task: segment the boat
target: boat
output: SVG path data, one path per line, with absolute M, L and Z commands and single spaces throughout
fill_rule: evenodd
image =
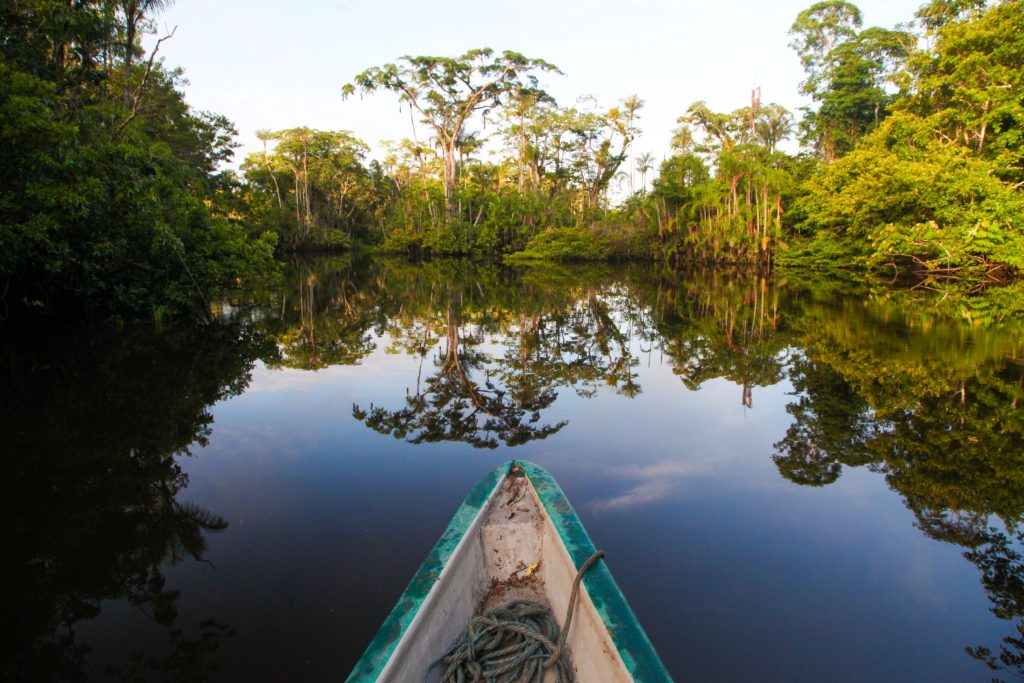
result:
M 528 600 L 548 606 L 562 630 L 570 680 L 586 683 L 658 683 L 672 680 L 612 576 L 559 485 L 545 469 L 529 462 L 511 461 L 492 470 L 470 492 L 396 604 L 348 678 L 348 683 L 442 681 L 439 663 L 473 617 L 514 601 Z M 548 671 L 545 680 L 555 680 Z

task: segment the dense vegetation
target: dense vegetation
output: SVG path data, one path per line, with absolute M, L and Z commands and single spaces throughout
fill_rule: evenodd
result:
M 544 91 L 539 77 L 560 74 L 553 64 L 520 54 L 479 49 L 454 57 L 409 56 L 363 71 L 342 87 L 343 96 L 384 91 L 396 96 L 414 121 L 413 138 L 387 143 L 382 160 L 369 159 L 370 147 L 349 130 L 321 131 L 303 127 L 258 133 L 264 148 L 242 161 L 239 174 L 219 167 L 233 155 L 235 130 L 224 117 L 190 109 L 179 90 L 182 75 L 157 59 L 163 35 L 147 56 L 139 41 L 167 0 L 27 0 L 0 8 L 0 314 L 32 309 L 112 312 L 149 316 L 188 310 L 206 318 L 212 294 L 273 273 L 272 250 L 344 249 L 366 244 L 394 253 L 550 260 L 628 258 L 683 262 L 852 266 L 971 278 L 1015 273 L 1024 267 L 1024 88 L 1024 3 L 934 0 L 920 9 L 914 23 L 896 30 L 863 26 L 858 7 L 842 0 L 821 1 L 800 13 L 791 28 L 792 43 L 807 72 L 801 89 L 815 103 L 799 117 L 753 92 L 748 106 L 723 114 L 697 101 L 681 114 L 669 157 L 655 170 L 653 157 L 634 150 L 645 102 L 634 94 L 609 107 L 588 97 L 565 107 Z M 801 143 L 796 155 L 783 142 L 795 135 Z
M 791 28 L 792 44 L 807 71 L 801 90 L 815 102 L 799 119 L 779 105 L 764 103 L 755 89 L 749 106 L 725 114 L 697 101 L 681 116 L 669 156 L 655 174 L 651 154 L 632 155 L 644 101 L 633 95 L 608 109 L 587 98 L 573 106 L 561 106 L 537 84 L 539 75 L 558 72 L 552 64 L 515 53 L 474 50 L 457 57 L 409 57 L 364 71 L 343 88 L 346 94 L 390 91 L 419 119 L 431 136 L 389 143 L 384 161 L 365 162 L 367 146 L 347 131 L 323 132 L 297 129 L 265 134 L 277 146 L 253 155 L 246 161 L 244 192 L 255 225 L 281 234 L 284 244 L 334 246 L 362 240 L 393 252 L 553 259 L 639 257 L 671 261 L 828 263 L 950 273 L 1019 269 L 1024 263 L 1021 134 L 1024 117 L 1024 4 L 934 1 L 922 8 L 912 29 L 863 28 L 859 9 L 842 0 L 826 0 L 801 12 Z M 802 145 L 799 154 L 783 152 L 779 144 L 797 134 Z
M 157 58 L 160 41 L 147 57 L 140 48 L 140 35 L 153 30 L 150 18 L 166 4 L 166 0 L 24 0 L 0 5 L 0 317 L 27 310 L 59 311 L 64 317 L 122 314 L 152 316 L 189 311 L 205 318 L 212 294 L 273 271 L 273 236 L 250 240 L 241 225 L 217 210 L 224 179 L 217 167 L 233 155 L 235 129 L 223 116 L 193 110 L 182 100 L 180 72 L 165 68 Z

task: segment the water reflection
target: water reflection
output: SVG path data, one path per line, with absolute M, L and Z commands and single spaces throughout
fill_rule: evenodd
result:
M 787 409 L 793 421 L 772 455 L 781 476 L 797 485 L 823 487 L 838 481 L 844 468 L 861 467 L 880 473 L 915 515 L 920 529 L 930 537 L 964 547 L 964 557 L 977 566 L 997 618 L 1018 620 L 1019 637 L 1007 637 L 997 652 L 985 646 L 968 646 L 968 653 L 993 667 L 1024 674 L 1024 563 L 1021 546 L 1024 505 L 1024 421 L 1020 407 L 1024 389 L 1020 320 L 997 310 L 1007 293 L 958 300 L 961 311 L 951 307 L 947 293 L 930 298 L 845 282 L 789 282 L 720 271 L 684 275 L 643 267 L 539 268 L 520 270 L 443 261 L 416 265 L 385 260 L 359 267 L 334 262 L 321 274 L 305 269 L 279 303 L 283 312 L 276 331 L 284 365 L 314 369 L 332 363 L 358 363 L 380 343 L 390 352 L 419 358 L 419 368 L 404 394 L 387 405 L 353 406 L 353 416 L 373 430 L 415 443 L 452 440 L 483 448 L 514 446 L 556 434 L 572 420 L 547 418 L 563 389 L 585 398 L 608 389 L 628 399 L 643 393 L 635 368 L 654 353 L 667 360 L 686 389 L 696 391 L 710 380 L 722 378 L 738 386 L 743 407 L 753 408 L 755 390 L 788 381 L 794 390 Z M 609 510 L 657 501 L 682 480 L 702 475 L 699 467 L 669 463 L 637 468 L 636 485 L 602 503 Z M 967 318 L 968 325 L 951 318 L 951 313 Z
M 787 388 L 789 426 L 769 451 L 782 481 L 827 492 L 852 467 L 876 472 L 902 500 L 924 535 L 961 548 L 990 600 L 993 615 L 1015 630 L 1003 642 L 963 643 L 981 663 L 1024 676 L 1024 341 L 1013 292 L 907 294 L 865 284 L 760 277 L 726 271 L 681 273 L 638 265 L 514 269 L 452 261 L 422 262 L 334 258 L 292 264 L 286 286 L 224 306 L 224 320 L 200 332 L 130 328 L 83 336 L 4 340 L 0 389 L 0 425 L 7 450 L 0 479 L 5 535 L 14 551 L 2 561 L 5 596 L 2 672 L 8 680 L 110 678 L 203 680 L 217 676 L 221 645 L 248 625 L 222 623 L 215 617 L 181 624 L 178 593 L 166 570 L 176 562 L 201 562 L 228 524 L 216 512 L 189 504 L 183 458 L 212 435 L 212 404 L 247 391 L 254 365 L 315 380 L 328 368 L 378 362 L 382 355 L 407 359 L 401 383 L 381 383 L 388 392 L 351 406 L 357 427 L 415 444 L 459 442 L 483 449 L 526 447 L 544 439 L 561 440 L 590 425 L 580 414 L 603 397 L 675 420 L 652 400 L 666 380 L 679 395 L 725 384 L 736 406 L 750 412 Z M 618 464 L 618 485 L 592 507 L 608 514 L 653 506 L 704 480 L 731 474 L 665 453 Z M 89 644 L 76 639 L 76 625 L 98 616 L 102 606 L 117 599 L 142 611 L 165 630 L 161 647 L 123 656 L 99 672 L 88 667 Z M 346 401 L 329 419 L 351 423 Z M 672 370 L 663 374 L 641 372 L 659 362 Z M 318 525 L 314 511 L 301 522 Z
M 885 327 L 864 319 L 865 315 L 891 315 L 891 310 L 849 307 L 841 320 L 812 305 L 799 324 L 806 331 L 788 373 L 797 399 L 786 408 L 795 418 L 773 456 L 781 474 L 797 484 L 823 486 L 838 480 L 843 467 L 866 467 L 883 475 L 891 489 L 899 493 L 916 518 L 918 527 L 931 538 L 964 547 L 964 557 L 978 567 L 994 613 L 999 619 L 1017 619 L 1016 630 L 1024 637 L 1024 565 L 1021 554 L 1024 513 L 1024 419 L 1020 407 L 1024 392 L 1024 375 L 1019 336 L 977 331 L 963 344 L 964 327 L 925 320 L 926 334 L 909 334 L 906 326 Z M 1013 675 L 1024 674 L 1024 638 L 1009 636 L 995 654 L 986 646 L 967 647 L 968 652 L 994 669 L 1005 669 Z
M 581 301 L 574 301 L 573 290 L 530 288 L 524 306 L 517 306 L 515 290 L 506 288 L 493 289 L 491 297 L 469 277 L 458 280 L 446 276 L 442 308 L 437 311 L 433 301 L 411 298 L 401 303 L 406 322 L 400 318 L 385 330 L 400 346 L 411 350 L 423 360 L 431 353 L 432 372 L 425 378 L 417 377 L 415 388 L 405 399 L 403 407 L 391 410 L 372 404 L 367 411 L 355 406 L 352 413 L 374 430 L 416 443 L 445 440 L 463 441 L 477 447 L 515 446 L 558 433 L 568 422 L 544 423 L 541 413 L 555 402 L 560 387 L 571 387 L 582 396 L 593 392 L 598 385 L 609 386 L 629 398 L 641 392 L 633 369 L 639 362 L 629 349 L 630 336 L 621 318 L 613 316 L 611 303 L 593 287 L 580 291 Z M 430 350 L 434 339 L 441 340 L 435 352 Z
M 214 325 L 200 332 L 157 331 L 144 327 L 127 327 L 100 333 L 6 339 L 0 354 L 0 429 L 5 447 L 0 492 L 6 549 L 2 561 L 3 613 L 0 631 L 4 644 L 0 670 L 8 681 L 81 680 L 97 676 L 86 658 L 92 646 L 76 638 L 76 625 L 99 615 L 105 601 L 124 600 L 166 631 L 166 646 L 158 652 L 136 652 L 106 667 L 104 674 L 124 680 L 152 679 L 204 680 L 218 668 L 214 656 L 221 642 L 232 635 L 231 628 L 212 619 L 198 625 L 178 623 L 179 591 L 165 579 L 165 567 L 184 561 L 203 561 L 209 535 L 224 530 L 228 523 L 216 514 L 182 498 L 188 481 L 179 461 L 192 444 L 203 445 L 211 432 L 210 404 L 245 390 L 255 358 L 274 354 L 253 332 L 234 325 Z
M 354 417 L 376 431 L 415 443 L 443 441 L 462 441 L 477 447 L 495 448 L 501 443 L 512 446 L 547 437 L 559 431 L 567 423 L 539 424 L 541 412 L 557 398 L 552 383 L 543 381 L 519 381 L 513 364 L 511 376 L 504 374 L 506 363 L 494 363 L 494 357 L 476 348 L 483 343 L 485 325 L 478 320 L 473 332 L 464 332 L 462 301 L 449 289 L 444 314 L 444 345 L 432 362 L 436 371 L 424 380 L 417 379 L 416 392 L 406 396 L 403 408 L 390 410 L 371 404 L 366 412 L 357 405 L 352 408 Z M 423 335 L 418 351 L 422 362 L 431 334 L 431 325 L 423 325 Z M 418 325 L 413 327 L 413 339 L 419 339 Z M 476 381 L 473 376 L 481 374 L 483 379 Z

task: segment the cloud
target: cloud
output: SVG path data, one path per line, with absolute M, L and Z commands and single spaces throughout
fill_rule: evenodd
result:
M 596 510 L 614 510 L 652 503 L 680 494 L 685 490 L 691 480 L 710 473 L 712 469 L 708 463 L 672 460 L 666 460 L 643 465 L 631 465 L 615 469 L 616 477 L 637 480 L 635 484 L 619 494 L 605 500 L 593 502 L 592 508 Z

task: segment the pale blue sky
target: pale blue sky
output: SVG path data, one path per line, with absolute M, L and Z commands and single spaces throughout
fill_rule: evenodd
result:
M 662 158 L 677 120 L 691 102 L 702 98 L 717 110 L 731 110 L 748 104 L 752 87 L 761 86 L 763 102 L 775 101 L 793 110 L 804 103 L 796 90 L 803 75 L 797 56 L 789 49 L 787 31 L 796 15 L 814 0 L 692 2 L 688 1 L 530 0 L 496 3 L 485 0 L 397 1 L 351 0 L 179 0 L 159 18 L 160 25 L 177 26 L 177 34 L 160 50 L 169 64 L 184 67 L 189 80 L 188 99 L 196 107 L 221 113 L 234 120 L 240 131 L 239 159 L 258 146 L 254 131 L 306 125 L 322 129 L 349 129 L 373 146 L 383 139 L 410 137 L 409 117 L 390 93 L 342 101 L 339 87 L 364 68 L 390 61 L 404 54 L 454 55 L 475 47 L 513 50 L 557 64 L 566 75 L 544 77 L 549 90 L 563 104 L 572 104 L 580 95 L 594 95 L 606 107 L 635 92 L 647 103 L 640 124 L 644 132 L 633 152 L 649 151 Z M 862 0 L 865 25 L 891 26 L 911 19 L 921 0 Z

